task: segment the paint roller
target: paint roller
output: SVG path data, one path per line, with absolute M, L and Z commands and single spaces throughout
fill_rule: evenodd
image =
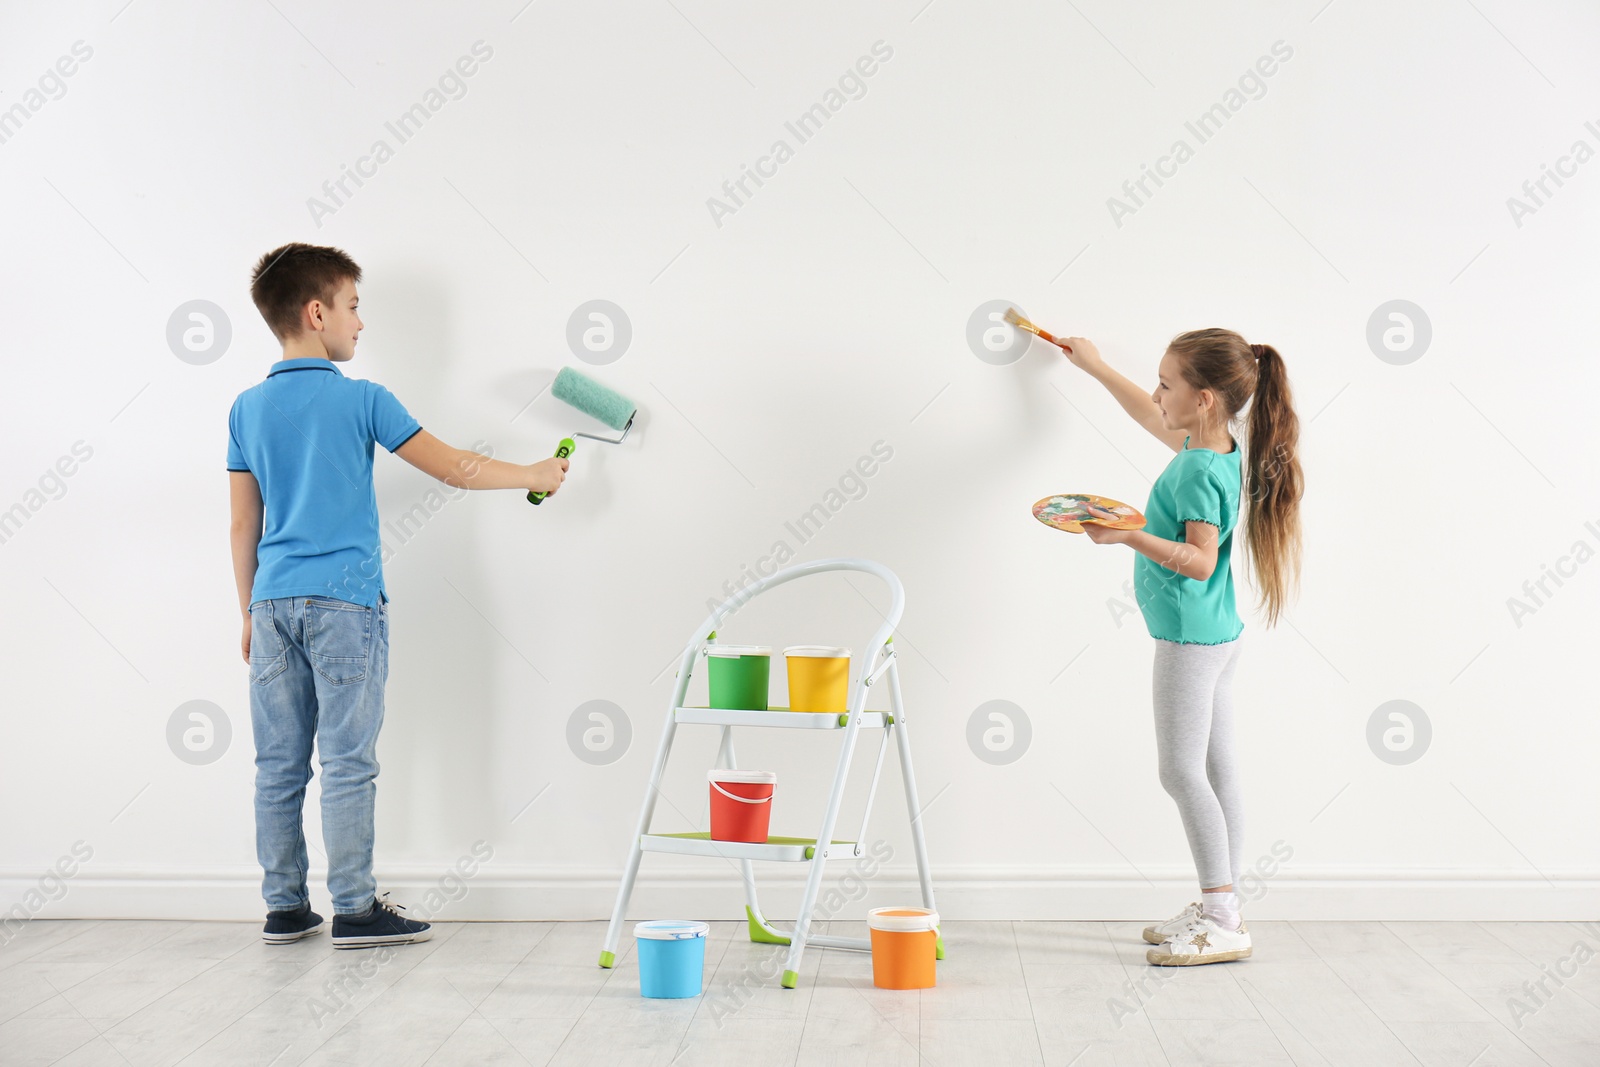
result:
M 561 441 L 555 453 L 556 458 L 566 458 L 572 456 L 576 446 L 575 438 L 583 437 L 606 444 L 620 444 L 630 431 L 637 413 L 637 405 L 620 394 L 570 368 L 564 367 L 557 374 L 552 387 L 552 394 L 558 399 L 614 429 L 622 431 L 616 439 L 577 431 Z M 541 504 L 548 493 L 529 491 L 528 500 L 535 505 Z

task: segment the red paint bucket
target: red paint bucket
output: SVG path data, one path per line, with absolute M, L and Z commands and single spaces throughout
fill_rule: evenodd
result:
M 768 840 L 771 803 L 776 781 L 776 772 L 724 769 L 708 771 L 710 790 L 710 836 L 712 840 L 764 843 Z

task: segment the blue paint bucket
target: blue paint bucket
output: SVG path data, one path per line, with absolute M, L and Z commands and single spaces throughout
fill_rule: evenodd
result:
M 639 922 L 634 928 L 639 966 L 641 996 L 655 999 L 683 999 L 698 996 L 702 991 L 706 936 L 710 933 L 708 924 L 701 922 L 669 920 Z

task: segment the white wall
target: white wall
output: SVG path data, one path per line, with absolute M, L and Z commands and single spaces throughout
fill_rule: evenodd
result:
M 1266 630 L 1240 573 L 1245 645 L 1238 680 L 1251 859 L 1293 849 L 1253 916 L 1578 918 L 1600 903 L 1593 657 L 1600 521 L 1590 364 L 1600 163 L 1587 162 L 1519 225 L 1506 201 L 1582 142 L 1600 148 L 1594 55 L 1600 17 L 1582 3 L 1004 4 L 741 5 L 709 2 L 428 6 L 133 4 L 6 5 L 1 106 L 14 106 L 78 40 L 93 53 L 0 144 L 7 384 L 0 428 L 0 505 L 29 511 L 0 547 L 5 730 L 0 905 L 50 915 L 256 917 L 248 702 L 226 538 L 225 413 L 279 353 L 246 294 L 253 259 L 292 238 L 340 245 L 363 264 L 365 333 L 351 373 L 383 382 L 441 438 L 532 461 L 584 421 L 545 394 L 514 419 L 562 366 L 578 366 L 639 401 L 641 423 L 624 447 L 582 446 L 564 494 L 536 512 L 512 492 L 451 500 L 388 563 L 394 633 L 377 828 L 379 879 L 415 900 L 479 839 L 495 850 L 446 917 L 597 917 L 608 911 L 673 680 L 665 670 L 725 583 L 785 539 L 801 559 L 861 555 L 893 567 L 909 591 L 900 643 L 935 875 L 947 916 L 1148 918 L 1190 897 L 1193 871 L 1173 804 L 1156 783 L 1149 691 L 1152 643 L 1126 594 L 1133 552 L 1045 531 L 1027 506 L 1047 493 L 1087 489 L 1142 503 L 1168 456 L 1089 379 L 1040 343 L 1011 366 L 980 362 L 964 338 L 969 315 L 987 300 L 1013 301 L 1051 329 L 1090 336 L 1129 377 L 1151 384 L 1164 343 L 1183 329 L 1225 324 L 1284 353 L 1304 425 L 1306 564 L 1302 598 L 1278 630 Z M 868 579 L 792 585 L 741 613 L 725 639 L 865 644 L 885 599 Z M 1280 40 L 1293 51 L 1225 126 L 1119 227 L 1106 201 L 1156 159 Z M 743 762 L 780 769 L 778 832 L 810 828 L 833 763 L 829 738 L 748 738 Z M 731 870 L 647 857 L 635 912 L 738 916 Z M 590 368 L 566 346 L 568 315 L 595 297 L 625 308 L 634 340 L 615 364 Z M 633 741 L 612 765 L 581 763 L 565 741 L 568 715 L 593 698 L 625 708 Z M 980 762 L 965 740 L 976 707 L 1013 700 L 1032 721 L 1031 748 L 1009 767 Z M 1367 746 L 1368 717 L 1396 698 L 1423 707 L 1434 733 L 1423 759 L 1390 766 Z M 662 826 L 687 830 L 704 816 L 710 731 L 685 737 L 668 778 Z M 1433 342 L 1413 363 L 1381 361 L 1365 339 L 1370 315 L 1395 298 L 1424 309 Z M 165 339 L 169 316 L 191 299 L 222 307 L 233 338 L 213 363 L 181 362 Z M 214 763 L 187 764 L 168 746 L 168 719 L 191 699 L 217 704 L 233 736 Z M 908 898 L 910 849 L 891 771 L 874 822 L 897 855 L 850 911 Z M 785 530 L 879 440 L 894 454 L 809 544 Z M 784 129 L 881 40 L 892 55 L 807 144 Z M 405 145 L 385 129 L 481 40 L 493 54 Z M 797 150 L 720 226 L 706 201 L 783 137 Z M 315 223 L 306 202 L 383 138 L 397 150 L 337 211 Z M 376 489 L 386 519 L 425 499 L 427 478 L 382 454 Z M 44 872 L 80 840 L 92 853 L 52 901 L 30 896 Z M 1570 577 L 1519 623 L 1507 601 L 1565 558 Z M 91 452 L 52 499 L 27 495 L 78 441 Z M 780 870 L 771 912 L 788 917 L 795 876 Z

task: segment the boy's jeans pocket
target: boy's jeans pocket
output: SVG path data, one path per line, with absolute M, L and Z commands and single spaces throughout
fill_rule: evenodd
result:
M 361 681 L 367 677 L 371 646 L 373 610 L 361 606 L 340 601 L 308 597 L 305 601 L 305 643 L 310 664 L 322 678 L 335 685 L 346 685 Z
M 282 673 L 287 666 L 286 645 L 277 628 L 272 601 L 264 600 L 250 605 L 251 635 L 249 662 L 249 678 L 252 684 L 266 685 Z

